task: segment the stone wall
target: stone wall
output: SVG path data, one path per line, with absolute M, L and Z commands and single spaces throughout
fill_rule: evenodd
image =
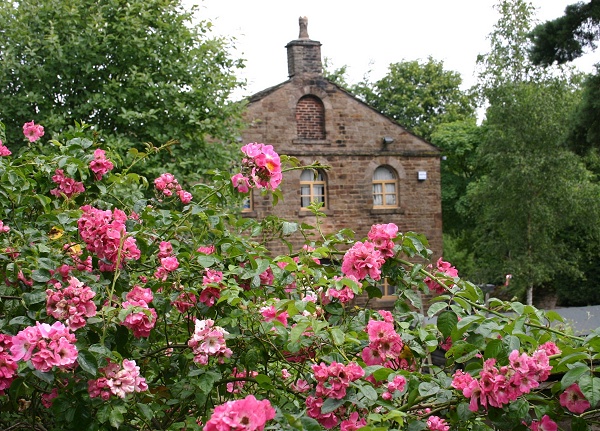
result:
M 243 135 L 243 142 L 261 142 L 273 145 L 277 153 L 295 156 L 306 165 L 316 161 L 331 168 L 326 171 L 328 202 L 322 227 L 324 233 L 331 233 L 347 227 L 355 231 L 357 239 L 364 237 L 373 224 L 394 222 L 403 231 L 415 231 L 425 234 L 436 257 L 442 255 L 441 230 L 440 159 L 437 148 L 408 132 L 396 123 L 385 117 L 338 87 L 317 75 L 304 73 L 251 99 L 245 116 L 250 125 Z M 315 224 L 315 218 L 308 211 L 300 209 L 300 170 L 285 174 L 281 188 L 284 199 L 276 208 L 272 208 L 270 200 L 255 192 L 253 216 L 261 218 L 272 213 L 289 220 Z M 391 167 L 398 175 L 398 208 L 373 209 L 372 183 L 374 170 L 381 165 Z M 303 109 L 306 95 L 317 97 L 323 104 L 325 115 L 325 139 L 308 139 L 299 137 L 297 127 L 298 109 Z M 418 180 L 418 172 L 426 172 L 427 179 Z M 298 237 L 293 242 L 296 247 L 300 246 L 302 239 Z M 384 145 L 384 136 L 393 142 Z M 320 136 L 316 130 L 310 136 Z

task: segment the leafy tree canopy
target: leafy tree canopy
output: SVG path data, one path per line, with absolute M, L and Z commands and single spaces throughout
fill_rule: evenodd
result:
M 7 126 L 8 145 L 15 147 L 18 141 L 16 133 L 24 122 L 33 120 L 44 123 L 50 129 L 63 133 L 65 124 L 80 122 L 96 124 L 104 136 L 110 136 L 123 155 L 131 147 L 147 142 L 159 145 L 173 139 L 180 142 L 153 165 L 142 168 L 154 174 L 168 170 L 184 175 L 188 181 L 197 179 L 207 170 L 227 163 L 237 124 L 240 107 L 227 101 L 231 93 L 240 84 L 232 72 L 243 63 L 229 58 L 226 51 L 229 41 L 209 36 L 211 22 L 192 23 L 193 14 L 184 10 L 179 0 L 133 0 L 126 2 L 115 0 L 23 0 L 0 3 L 0 27 L 2 31 L 0 42 L 0 118 Z M 209 143 L 208 137 L 219 143 Z
M 382 113 L 392 118 L 412 132 L 428 140 L 435 127 L 440 124 L 475 117 L 474 99 L 466 92 L 461 89 L 462 79 L 458 72 L 444 70 L 443 61 L 437 61 L 430 57 L 427 61 L 422 63 L 417 60 L 390 64 L 388 74 L 381 79 L 374 83 L 365 81 L 353 87 L 352 91 Z
M 588 3 L 580 2 L 567 6 L 563 16 L 539 25 L 535 28 L 531 34 L 533 45 L 530 52 L 531 60 L 536 64 L 549 65 L 555 62 L 559 64 L 569 62 L 583 55 L 585 48 L 595 49 L 597 40 L 600 36 L 600 0 L 592 0 Z

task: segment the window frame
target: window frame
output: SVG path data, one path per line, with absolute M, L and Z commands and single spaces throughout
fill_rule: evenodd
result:
M 380 165 L 374 170 L 372 178 L 372 186 L 373 208 L 382 209 L 399 208 L 399 195 L 398 190 L 399 186 L 398 181 L 398 176 L 395 170 L 387 165 Z M 392 179 L 385 179 L 379 180 L 375 179 L 375 174 L 378 169 L 384 169 L 392 175 Z M 387 196 L 394 196 L 394 204 L 387 204 Z M 391 184 L 394 188 L 393 193 L 387 192 L 387 188 L 386 186 Z M 376 204 L 375 196 L 381 196 L 381 204 Z M 381 191 L 377 194 L 375 189 L 376 185 L 381 187 Z
M 306 169 L 301 172 L 300 179 L 300 209 L 307 209 L 310 204 L 315 201 L 323 203 L 322 209 L 328 209 L 327 177 L 321 169 L 314 170 L 310 169 Z M 303 180 L 302 177 L 307 171 L 311 176 L 311 180 Z M 322 185 L 323 194 L 315 193 L 315 187 L 317 187 Z M 304 194 L 303 188 L 309 187 L 309 194 Z M 303 205 L 303 200 L 308 197 L 308 205 Z M 322 196 L 322 200 L 315 199 Z M 320 175 L 322 179 L 318 179 Z

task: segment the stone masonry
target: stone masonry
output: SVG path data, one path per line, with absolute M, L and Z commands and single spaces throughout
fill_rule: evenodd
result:
M 372 224 L 396 223 L 401 231 L 415 231 L 426 235 L 435 259 L 442 255 L 442 225 L 440 179 L 440 152 L 438 148 L 405 130 L 401 125 L 384 116 L 343 89 L 323 77 L 319 42 L 308 39 L 305 17 L 300 19 L 300 38 L 287 44 L 289 80 L 251 96 L 244 116 L 249 125 L 242 135 L 242 143 L 259 142 L 273 145 L 278 153 L 294 156 L 307 165 L 316 161 L 331 168 L 324 171 L 327 198 L 324 211 L 327 215 L 322 224 L 322 230 L 328 234 L 347 227 L 355 231 L 357 240 L 365 237 Z M 273 208 L 269 199 L 254 191 L 252 209 L 247 216 L 262 218 L 269 214 L 275 214 L 286 219 L 314 225 L 316 219 L 306 210 L 301 208 L 300 191 L 300 171 L 296 170 L 285 174 L 281 187 L 284 200 Z M 396 174 L 397 181 L 397 202 L 395 206 L 383 208 L 374 206 L 373 187 L 374 171 L 382 165 Z M 292 241 L 297 251 L 302 245 L 301 237 Z

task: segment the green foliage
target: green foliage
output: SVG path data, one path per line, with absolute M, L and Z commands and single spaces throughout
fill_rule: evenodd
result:
M 352 92 L 379 111 L 396 121 L 413 133 L 428 140 L 437 125 L 445 123 L 474 118 L 474 102 L 469 93 L 459 89 L 462 82 L 460 75 L 456 72 L 443 70 L 443 62 L 429 58 L 427 62 L 407 61 L 391 64 L 387 75 L 375 83 L 366 81 L 352 87 Z
M 474 254 L 481 282 L 500 283 L 506 273 L 514 275 L 510 286 L 523 291 L 528 290 L 528 302 L 533 288 L 568 292 L 574 284 L 561 285 L 554 281 L 560 279 L 581 280 L 588 256 L 583 242 L 598 239 L 597 221 L 598 204 L 589 198 L 599 192 L 593 178 L 580 158 L 565 145 L 569 130 L 568 121 L 580 100 L 579 77 L 561 69 L 543 69 L 532 64 L 527 57 L 527 39 L 533 11 L 530 3 L 520 0 L 501 0 L 497 6 L 502 15 L 490 37 L 492 45 L 490 52 L 479 59 L 484 68 L 480 74 L 479 91 L 489 105 L 483 127 L 483 140 L 478 149 L 477 164 L 478 178 L 468 186 L 468 194 L 462 209 L 471 216 L 475 227 L 470 238 L 474 244 Z
M 123 158 L 131 161 L 128 151 L 131 147 L 143 152 L 145 141 L 158 146 L 175 139 L 177 144 L 153 159 L 135 167 L 136 171 L 155 176 L 166 170 L 186 179 L 189 184 L 199 180 L 211 169 L 227 166 L 230 162 L 239 123 L 240 106 L 228 100 L 232 91 L 240 85 L 233 73 L 242 63 L 229 58 L 226 52 L 229 41 L 210 37 L 211 22 L 192 20 L 192 14 L 183 10 L 179 0 L 136 0 L 125 2 L 113 0 L 86 0 L 75 2 L 68 0 L 25 0 L 0 3 L 0 27 L 3 31 L 0 48 L 0 119 L 8 126 L 6 142 L 13 151 L 18 148 L 20 127 L 24 122 L 33 120 L 42 123 L 58 137 L 69 131 L 65 126 L 76 122 L 94 124 L 102 136 L 110 140 L 112 148 Z
M 465 218 L 461 208 L 465 203 L 466 192 L 469 185 L 476 177 L 476 170 L 477 150 L 483 138 L 481 127 L 477 125 L 474 118 L 462 121 L 442 124 L 436 127 L 430 138 L 432 143 L 442 149 L 443 155 L 441 163 L 443 227 L 446 234 L 459 235 L 466 229 L 470 229 L 471 224 L 469 220 Z
M 236 402 L 256 397 L 274 408 L 265 430 L 322 430 L 349 426 L 369 430 L 424 430 L 428 422 L 441 417 L 453 429 L 517 429 L 548 416 L 554 421 L 565 421 L 580 429 L 584 420 L 598 411 L 600 390 L 596 361 L 600 354 L 600 333 L 596 330 L 584 338 L 556 330 L 561 317 L 520 303 L 486 299 L 481 289 L 439 265 L 436 271 L 430 266 L 427 239 L 415 232 L 400 232 L 381 245 L 359 259 L 381 258 L 369 264 L 398 289 L 393 310 L 387 312 L 358 307 L 330 293 L 345 288 L 357 296 L 378 288 L 379 276 L 354 279 L 350 270 L 340 271 L 340 262 L 351 258 L 341 250 L 358 245 L 347 230 L 322 237 L 287 255 L 273 256 L 268 249 L 298 230 L 304 234 L 315 227 L 270 217 L 264 220 L 245 219 L 240 209 L 243 196 L 233 188 L 229 175 L 217 172 L 212 182 L 191 187 L 193 199 L 186 204 L 157 190 L 146 190 L 153 181 L 131 173 L 131 166 L 119 166 L 97 180 L 89 169 L 95 150 L 104 146 L 98 136 L 81 126 L 62 141 L 41 140 L 0 159 L 0 274 L 5 281 L 0 291 L 0 428 L 49 430 L 199 430 L 218 417 L 217 409 L 232 408 L 231 419 L 240 421 L 239 429 L 262 429 L 259 411 L 241 409 Z M 527 384 L 514 356 L 523 354 L 548 367 L 526 377 L 541 382 L 517 393 L 512 399 L 488 404 L 500 391 L 483 391 L 491 368 L 508 379 L 517 374 L 512 390 Z M 24 357 L 31 347 L 34 354 L 55 348 L 52 343 L 22 342 L 24 334 L 36 329 L 48 335 L 70 325 L 75 351 L 61 343 L 60 355 Z M 61 302 L 51 302 L 54 295 L 69 284 L 92 289 L 92 307 L 82 326 L 75 328 L 76 305 L 88 301 L 65 291 Z M 591 405 L 584 414 L 574 413 L 558 398 L 576 382 Z M 52 192 L 57 186 L 57 169 L 86 188 L 73 196 Z M 120 364 L 133 360 L 148 388 L 131 381 L 131 369 L 109 376 L 108 364 Z M 98 253 L 120 234 L 115 267 L 100 269 L 111 259 Z M 472 395 L 458 386 L 467 376 L 481 388 Z M 318 165 L 300 166 L 283 156 L 284 169 L 316 169 Z M 86 225 L 89 206 L 106 211 Z M 179 264 L 162 275 L 158 269 L 166 267 L 165 253 Z M 109 226 L 107 213 L 119 215 L 124 226 Z M 432 289 L 444 292 L 425 305 L 422 300 Z M 97 229 L 102 241 L 87 242 L 90 228 Z M 151 300 L 134 299 L 133 290 L 141 287 Z M 41 370 L 40 362 L 61 360 L 65 362 Z M 202 329 L 214 324 L 207 338 L 197 342 Z M 157 154 L 136 154 L 135 164 Z M 104 388 L 106 397 L 93 396 L 96 387 Z M 132 240 L 140 255 L 127 254 Z M 135 331 L 150 324 L 147 334 Z M 317 219 L 325 216 L 314 206 Z M 369 351 L 379 353 L 369 360 Z
M 585 48 L 596 48 L 595 41 L 599 38 L 600 22 L 600 3 L 591 0 L 587 3 L 579 2 L 567 6 L 563 16 L 536 26 L 530 35 L 533 42 L 530 53 L 531 59 L 535 64 L 549 65 L 555 62 L 559 64 L 569 62 L 583 55 Z

